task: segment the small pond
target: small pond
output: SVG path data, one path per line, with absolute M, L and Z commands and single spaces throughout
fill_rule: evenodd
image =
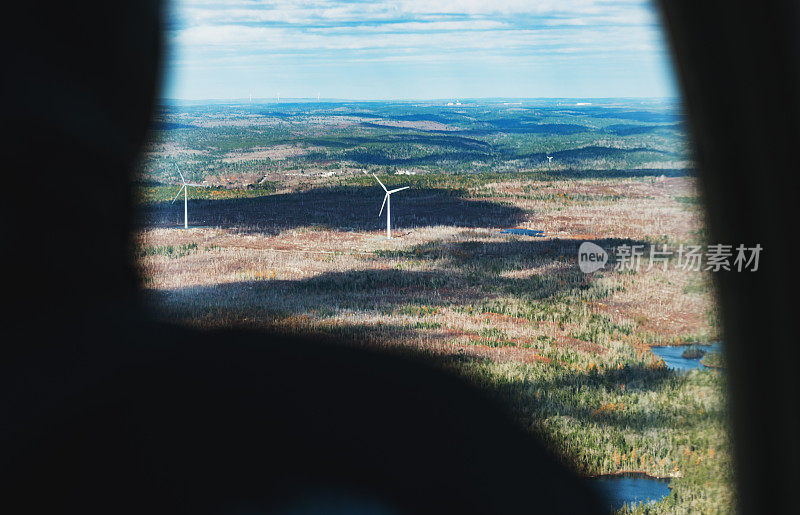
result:
M 652 352 L 663 359 L 668 367 L 678 371 L 687 371 L 695 369 L 707 369 L 701 362 L 701 358 L 686 358 L 682 356 L 684 352 L 689 346 L 680 346 L 654 346 L 650 348 Z M 707 352 L 722 352 L 722 342 L 716 342 L 710 345 L 698 345 L 692 347 Z
M 501 233 L 510 234 L 523 235 L 537 237 L 544 237 L 544 230 L 536 230 L 516 228 L 511 228 L 509 229 L 505 229 L 500 231 Z
M 590 486 L 604 501 L 610 510 L 618 510 L 627 504 L 647 502 L 656 503 L 670 494 L 669 479 L 662 479 L 650 477 L 643 474 L 621 474 L 619 475 L 607 475 L 589 479 Z

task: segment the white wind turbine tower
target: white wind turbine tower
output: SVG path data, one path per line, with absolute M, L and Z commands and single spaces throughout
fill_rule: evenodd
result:
M 390 195 L 397 192 L 402 190 L 409 189 L 408 186 L 399 188 L 392 190 L 388 190 L 385 186 L 377 177 L 374 173 L 372 175 L 386 192 L 381 209 L 379 213 L 379 218 L 381 215 L 383 210 L 384 204 L 387 209 L 387 239 L 391 239 L 390 214 Z
M 200 187 L 203 185 L 192 183 L 187 183 L 178 166 L 176 163 L 174 163 L 183 183 L 181 187 L 178 191 L 172 202 L 173 204 L 183 190 L 184 194 L 184 228 L 188 230 L 188 191 L 187 186 L 196 186 Z

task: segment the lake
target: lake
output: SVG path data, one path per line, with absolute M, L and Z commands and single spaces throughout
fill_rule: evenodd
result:
M 694 359 L 682 357 L 682 353 L 689 347 L 682 345 L 680 346 L 652 346 L 651 351 L 663 359 L 668 367 L 680 371 L 686 371 L 696 369 L 707 369 L 701 362 L 701 358 Z M 722 342 L 716 342 L 710 345 L 695 345 L 694 347 L 709 352 L 722 352 Z
M 515 228 L 505 229 L 500 231 L 501 233 L 508 234 L 523 235 L 537 237 L 544 237 L 544 230 L 535 230 Z
M 669 495 L 670 491 L 668 484 L 670 479 L 653 478 L 642 474 L 622 474 L 620 475 L 608 475 L 590 479 L 589 484 L 596 493 L 603 498 L 609 509 L 617 510 L 627 504 L 646 502 L 657 502 Z

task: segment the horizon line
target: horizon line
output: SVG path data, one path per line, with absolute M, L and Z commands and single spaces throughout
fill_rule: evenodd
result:
M 314 102 L 384 102 L 388 101 L 401 102 L 443 102 L 487 100 L 535 101 L 549 100 L 553 101 L 560 100 L 579 100 L 596 101 L 619 100 L 680 100 L 681 96 L 624 96 L 586 97 L 576 96 L 554 97 L 451 97 L 425 98 L 360 98 L 338 97 L 284 97 L 278 102 L 275 97 L 255 97 L 251 99 L 246 96 L 244 97 L 191 98 L 160 97 L 158 103 L 171 102 L 216 102 L 271 103 L 278 104 L 284 101 L 300 100 Z

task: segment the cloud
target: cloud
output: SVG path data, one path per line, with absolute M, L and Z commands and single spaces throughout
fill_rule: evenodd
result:
M 602 9 L 600 3 L 592 0 L 576 0 L 532 3 L 528 1 L 506 0 L 491 2 L 460 0 L 440 3 L 414 0 L 396 3 L 363 3 L 320 1 L 289 3 L 235 2 L 231 8 L 215 2 L 196 0 L 177 3 L 171 41 L 178 46 L 215 50 L 226 48 L 230 53 L 295 49 L 299 50 L 318 49 L 356 50 L 389 48 L 420 52 L 449 45 L 460 50 L 506 47 L 509 51 L 550 49 L 559 53 L 585 50 L 614 52 L 651 50 L 658 39 L 653 13 L 640 2 L 629 1 L 611 4 L 611 8 Z
M 324 0 L 224 1 L 214 0 L 178 0 L 172 4 L 168 23 L 169 65 L 179 72 L 184 68 L 245 68 L 279 60 L 286 66 L 304 67 L 323 62 L 329 67 L 336 63 L 383 63 L 428 64 L 440 60 L 445 65 L 458 62 L 463 66 L 502 62 L 506 63 L 530 61 L 560 63 L 570 61 L 630 63 L 650 59 L 664 59 L 665 49 L 656 13 L 648 0 L 406 0 L 392 1 Z

